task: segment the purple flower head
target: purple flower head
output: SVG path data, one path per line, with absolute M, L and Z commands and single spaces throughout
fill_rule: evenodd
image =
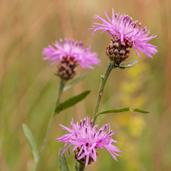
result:
M 127 45 L 128 49 L 130 48 L 134 48 L 135 49 L 138 56 L 140 56 L 140 52 L 144 53 L 147 57 L 152 57 L 157 51 L 155 46 L 149 43 L 150 40 L 156 37 L 157 36 L 150 35 L 150 34 L 149 30 L 145 27 L 142 27 L 140 23 L 137 21 L 133 21 L 132 18 L 127 15 L 122 15 L 114 12 L 114 10 L 112 10 L 112 17 L 110 18 L 106 12 L 105 15 L 106 19 L 103 18 L 97 15 L 95 18 L 100 21 L 98 22 L 94 22 L 92 29 L 95 32 L 99 30 L 106 32 L 110 34 L 114 40 L 113 44 L 114 43 L 116 43 L 116 41 L 123 45 Z M 125 53 L 127 56 L 127 52 L 125 48 Z
M 60 141 L 65 143 L 64 152 L 66 151 L 68 147 L 73 146 L 73 150 L 75 154 L 75 158 L 79 161 L 84 163 L 86 165 L 90 164 L 91 162 L 96 161 L 97 155 L 97 150 L 100 149 L 105 149 L 111 154 L 114 159 L 118 156 L 119 150 L 115 145 L 116 141 L 112 139 L 112 135 L 114 134 L 110 129 L 109 125 L 107 124 L 102 127 L 98 129 L 96 124 L 94 127 L 92 120 L 91 122 L 90 118 L 87 117 L 83 119 L 85 120 L 81 120 L 80 123 L 72 121 L 71 124 L 71 128 L 66 127 L 62 125 L 60 126 L 65 130 L 69 132 L 63 136 L 59 138 L 57 138 L 57 141 Z
M 43 55 L 45 60 L 48 60 L 54 62 L 58 62 L 62 61 L 64 57 L 71 57 L 83 68 L 92 68 L 92 66 L 98 64 L 99 62 L 99 60 L 96 53 L 91 52 L 90 48 L 84 48 L 82 43 L 77 41 L 67 39 L 63 39 L 65 40 L 62 40 L 55 42 L 55 44 L 49 46 L 43 50 Z

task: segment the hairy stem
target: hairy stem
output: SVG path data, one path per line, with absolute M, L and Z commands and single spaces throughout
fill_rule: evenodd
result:
M 105 86 L 108 78 L 111 72 L 115 65 L 113 61 L 111 62 L 110 62 L 104 75 L 101 76 L 101 81 L 100 86 L 97 97 L 95 110 L 94 113 L 93 123 L 94 125 L 97 118 L 97 116 L 96 116 L 99 110 L 100 104 L 104 89 Z

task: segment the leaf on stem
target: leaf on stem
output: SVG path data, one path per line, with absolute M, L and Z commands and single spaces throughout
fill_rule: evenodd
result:
M 68 166 L 67 161 L 64 154 L 60 154 L 59 156 L 59 160 L 60 166 L 59 164 L 60 171 L 69 171 L 69 167 Z
M 68 90 L 78 83 L 82 80 L 84 79 L 87 74 L 88 73 L 84 73 L 79 76 L 75 78 L 70 81 L 69 80 L 66 86 L 65 85 L 64 91 L 67 91 Z
M 124 108 L 117 109 L 107 110 L 103 111 L 98 113 L 97 115 L 105 114 L 110 113 L 114 113 L 129 112 L 136 112 L 146 114 L 150 112 L 141 109 L 128 107 L 126 107 Z
M 29 145 L 30 145 L 32 152 L 33 158 L 36 164 L 38 162 L 39 158 L 39 153 L 36 142 L 31 131 L 27 125 L 23 123 L 22 126 L 24 134 L 27 140 Z
M 83 92 L 78 95 L 72 97 L 56 106 L 55 113 L 56 114 L 57 114 L 66 109 L 70 107 L 71 107 L 79 102 L 85 98 L 86 98 L 86 96 L 91 92 L 89 91 L 85 91 Z
M 151 112 L 146 111 L 141 109 L 135 108 L 133 112 L 143 113 L 146 114 Z
M 121 64 L 118 66 L 121 70 L 122 69 L 130 68 L 134 66 L 139 62 L 136 60 L 128 64 Z

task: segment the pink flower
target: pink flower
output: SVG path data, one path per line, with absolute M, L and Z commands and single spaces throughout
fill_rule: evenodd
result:
M 64 40 L 62 40 L 55 42 L 55 44 L 49 46 L 43 50 L 43 55 L 45 60 L 48 60 L 54 62 L 59 62 L 63 60 L 63 58 L 69 57 L 73 58 L 75 62 L 81 66 L 83 68 L 92 68 L 92 66 L 97 64 L 99 63 L 99 59 L 97 58 L 97 54 L 93 52 L 91 52 L 90 48 L 84 48 L 82 43 L 77 41 L 66 39 Z
M 112 139 L 112 135 L 114 134 L 110 129 L 109 125 L 107 124 L 102 127 L 103 128 L 98 129 L 96 124 L 95 127 L 89 117 L 87 117 L 80 121 L 80 123 L 72 121 L 71 124 L 71 128 L 66 127 L 62 125 L 60 126 L 65 130 L 69 132 L 58 139 L 57 137 L 57 141 L 60 141 L 65 143 L 64 152 L 66 151 L 68 147 L 73 146 L 73 150 L 75 154 L 75 158 L 79 161 L 85 163 L 85 165 L 87 165 L 94 161 L 96 161 L 97 156 L 97 152 L 95 152 L 99 149 L 105 149 L 111 154 L 114 159 L 118 156 L 119 150 L 115 145 L 116 141 Z
M 101 22 L 94 22 L 93 26 L 92 28 L 95 32 L 99 30 L 104 31 L 108 33 L 116 40 L 116 39 L 122 43 L 122 45 L 129 44 L 128 48 L 133 47 L 136 51 L 137 55 L 140 56 L 140 52 L 144 53 L 147 57 L 152 57 L 157 51 L 156 47 L 148 42 L 150 41 L 150 40 L 156 37 L 156 36 L 150 34 L 149 30 L 145 27 L 142 27 L 140 23 L 137 21 L 133 21 L 132 18 L 127 15 L 123 15 L 115 13 L 113 9 L 112 11 L 112 15 L 111 19 L 108 15 L 109 14 L 105 14 L 106 19 L 103 18 L 97 15 L 95 18 Z

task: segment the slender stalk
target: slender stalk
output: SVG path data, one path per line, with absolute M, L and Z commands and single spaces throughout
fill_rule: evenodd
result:
M 85 164 L 78 162 L 77 161 L 75 167 L 76 171 L 84 171 L 85 169 Z
M 58 93 L 56 103 L 55 109 L 56 107 L 56 105 L 57 107 L 59 103 L 64 89 L 65 85 L 65 81 L 61 79 L 60 82 Z M 54 109 L 53 117 L 55 115 L 55 111 Z
M 96 116 L 99 110 L 100 104 L 104 89 L 105 86 L 108 78 L 112 70 L 115 66 L 114 62 L 112 61 L 111 61 L 108 66 L 106 71 L 104 75 L 101 76 L 101 81 L 100 86 L 97 97 L 95 111 L 94 110 L 94 115 L 93 124 L 94 124 L 97 118 L 97 116 Z
M 37 169 L 37 167 L 41 158 L 41 156 L 46 146 L 48 141 L 48 137 L 51 127 L 52 127 L 53 119 L 55 115 L 55 110 L 58 105 L 59 105 L 62 94 L 64 89 L 65 83 L 65 81 L 61 79 L 60 82 L 58 91 L 56 103 L 54 111 L 50 116 L 48 124 L 44 138 L 43 137 L 43 142 L 40 148 L 40 158 L 35 167 L 34 171 L 38 170 Z

